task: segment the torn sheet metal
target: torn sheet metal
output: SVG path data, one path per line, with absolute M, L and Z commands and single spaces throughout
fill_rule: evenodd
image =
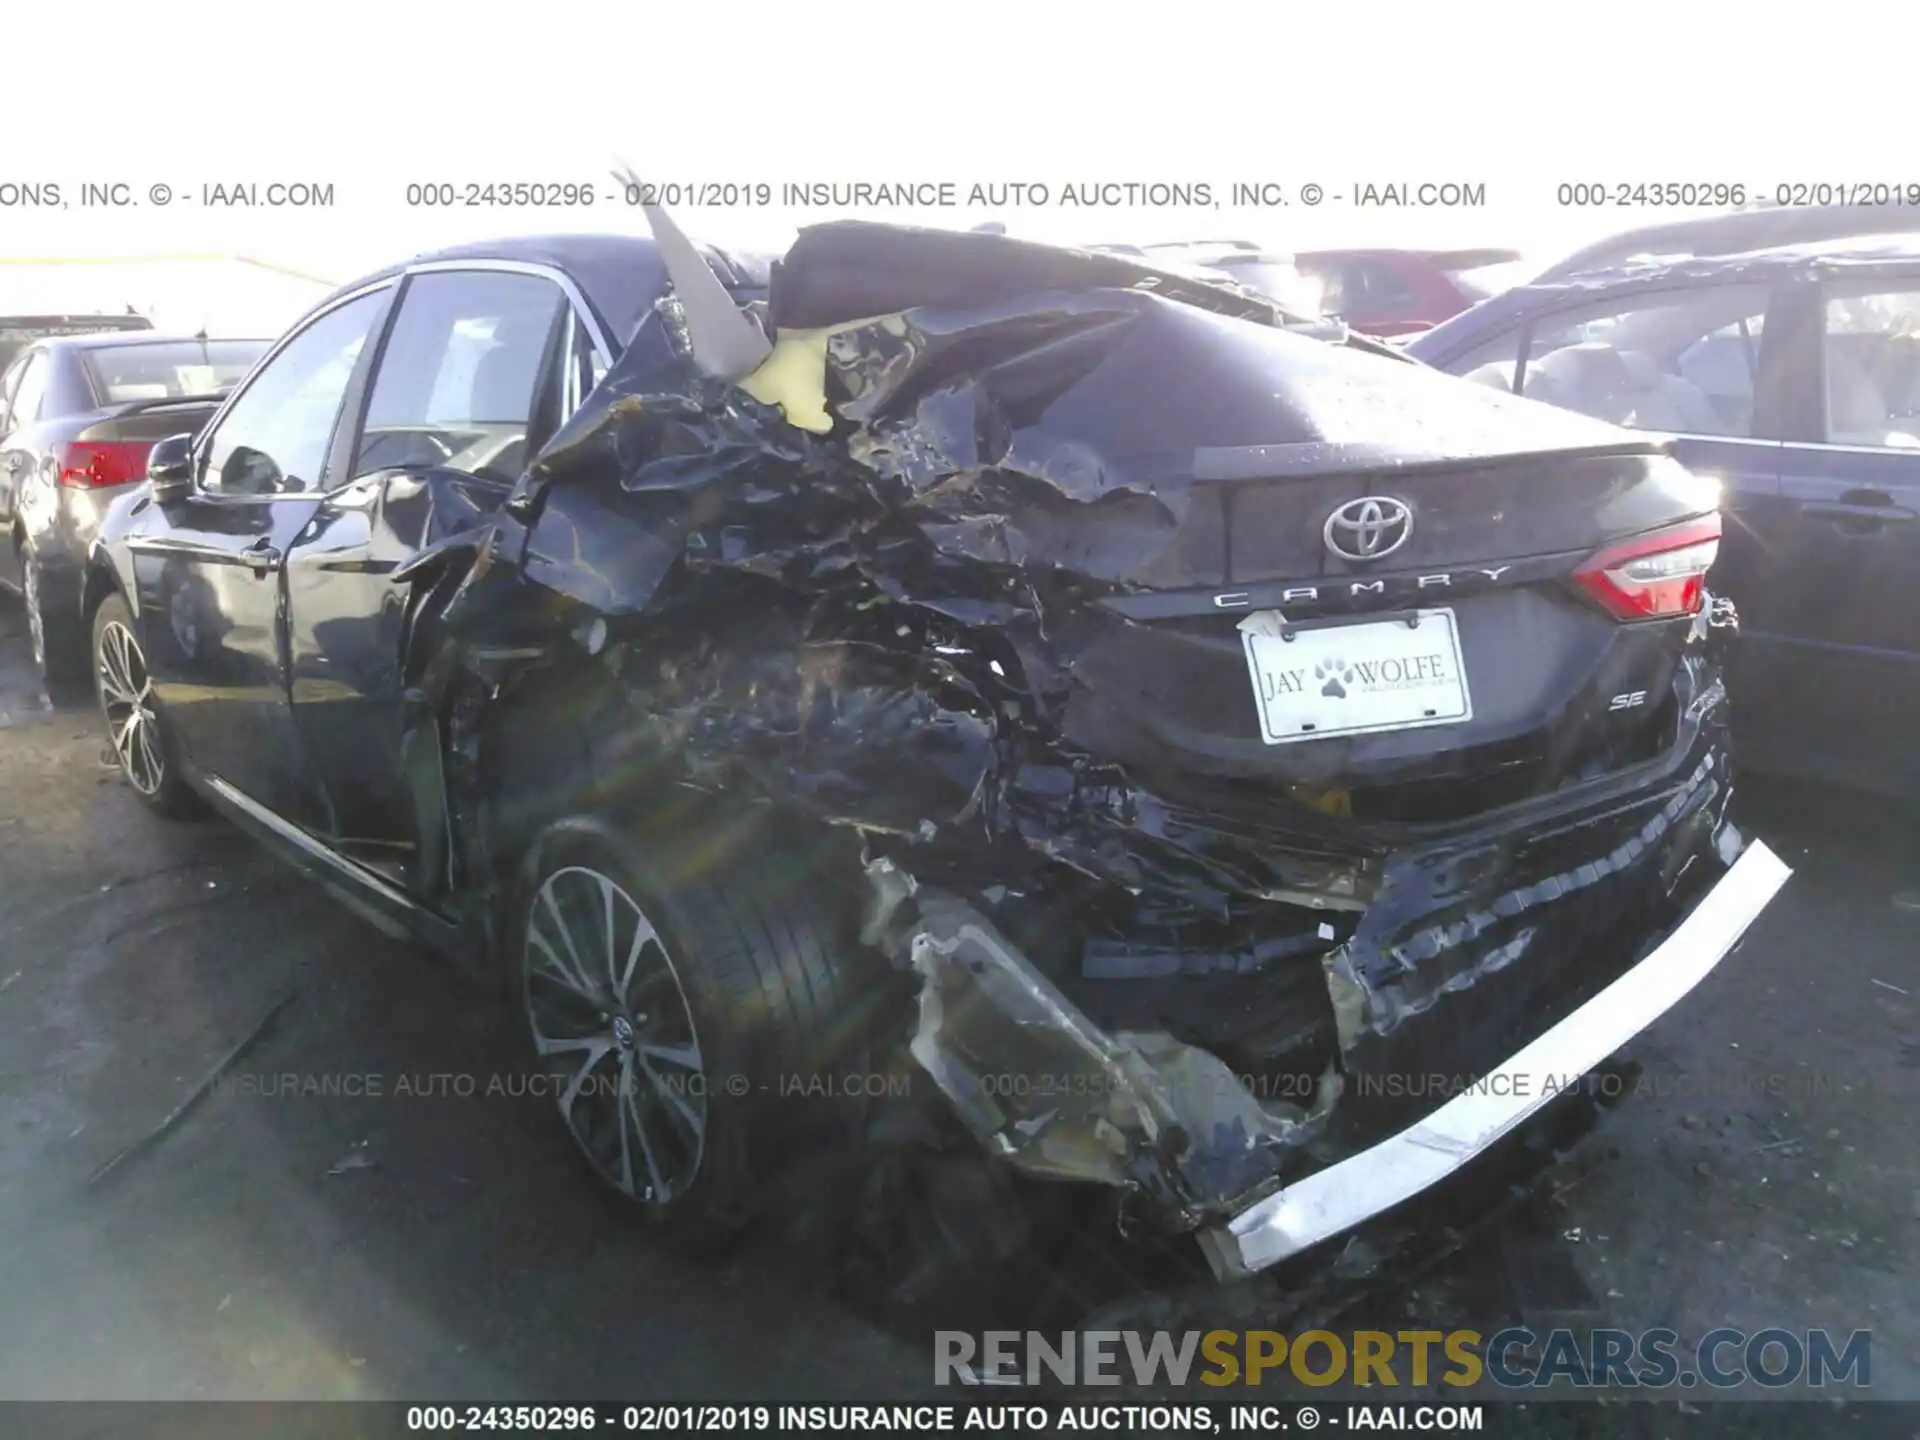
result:
M 1165 1033 L 1106 1033 L 1083 1013 L 978 910 L 950 895 L 916 889 L 912 924 L 895 926 L 882 943 L 921 979 L 917 1026 L 908 1047 L 982 1144 L 1026 1172 L 1043 1177 L 1132 1187 L 1160 1202 L 1162 1211 L 1194 1223 L 1271 1181 L 1306 1127 L 1329 1109 L 1339 1093 L 1338 1079 L 1322 1088 L 1314 1111 L 1282 1101 L 1260 1102 L 1219 1057 Z M 900 899 L 891 867 L 877 874 L 882 903 Z

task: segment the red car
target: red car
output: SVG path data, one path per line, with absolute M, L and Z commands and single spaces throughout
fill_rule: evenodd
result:
M 1303 275 L 1321 286 L 1320 309 L 1340 318 L 1355 330 L 1378 336 L 1396 336 L 1422 331 L 1527 278 L 1519 252 L 1496 249 L 1449 250 L 1350 249 L 1296 253 L 1295 262 Z

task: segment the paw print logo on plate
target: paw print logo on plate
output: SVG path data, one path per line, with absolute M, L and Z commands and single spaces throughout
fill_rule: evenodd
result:
M 1353 668 L 1338 657 L 1330 657 L 1316 664 L 1314 671 L 1315 678 L 1325 680 L 1321 690 L 1322 695 L 1332 698 L 1347 698 L 1346 684 L 1353 679 Z

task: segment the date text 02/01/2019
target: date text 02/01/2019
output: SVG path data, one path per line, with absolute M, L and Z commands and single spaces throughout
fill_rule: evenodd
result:
M 1920 208 L 1920 181 L 1831 180 L 1783 182 L 1774 186 L 1773 199 L 1776 206 L 1801 207 Z
M 1592 208 L 1744 209 L 1755 203 L 1784 208 L 1920 208 L 1920 181 L 1843 180 L 1782 182 L 1770 185 L 1718 180 L 1672 181 L 1610 181 L 1600 179 L 1557 183 L 1554 201 L 1561 207 Z

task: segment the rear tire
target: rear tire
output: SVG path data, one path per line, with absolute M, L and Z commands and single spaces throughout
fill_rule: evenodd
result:
M 576 818 L 553 824 L 530 847 L 517 882 L 507 951 L 522 1046 L 532 1046 L 576 1146 L 598 1176 L 642 1218 L 691 1248 L 713 1248 L 733 1238 L 752 1218 L 783 1158 L 823 1138 L 831 1122 L 787 1077 L 825 1075 L 827 1064 L 846 1055 L 859 1020 L 860 972 L 876 964 L 823 899 L 819 884 L 789 852 L 771 846 L 735 847 L 683 833 L 639 840 L 598 819 Z
M 96 693 L 112 749 L 124 778 L 143 803 L 167 818 L 184 818 L 197 814 L 203 807 L 183 777 L 165 719 L 156 705 L 132 613 L 123 598 L 112 594 L 101 603 L 93 619 L 91 649 Z

